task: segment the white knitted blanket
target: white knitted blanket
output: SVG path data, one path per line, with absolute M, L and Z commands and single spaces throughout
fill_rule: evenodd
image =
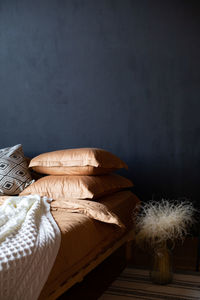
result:
M 12 197 L 6 200 L 0 208 L 0 299 L 7 300 L 28 300 L 37 299 L 46 281 L 55 259 L 60 246 L 61 235 L 59 229 L 50 212 L 50 204 L 47 198 L 36 195 L 30 195 L 28 196 Z

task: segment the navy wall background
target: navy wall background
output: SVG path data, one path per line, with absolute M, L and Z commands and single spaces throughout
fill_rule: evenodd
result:
M 37 0 L 33 1 L 23 0 L 0 1 L 0 144 L 1 148 L 22 142 L 26 156 L 33 156 L 43 152 L 66 148 L 83 147 L 100 147 L 111 151 L 126 161 L 130 171 L 122 173 L 132 178 L 135 184 L 135 191 L 143 200 L 153 197 L 187 197 L 198 203 L 200 194 L 199 174 L 200 166 L 200 123 L 199 119 L 200 105 L 200 6 L 197 1 L 111 0 Z

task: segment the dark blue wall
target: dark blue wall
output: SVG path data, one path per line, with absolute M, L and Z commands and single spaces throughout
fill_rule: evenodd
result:
M 23 144 L 25 154 L 31 156 L 44 152 L 63 148 L 84 147 L 100 147 L 111 151 L 126 161 L 130 167 L 127 176 L 132 178 L 136 185 L 135 191 L 144 199 L 150 199 L 153 194 L 168 197 L 180 197 L 185 196 L 198 201 L 200 194 L 199 174 L 200 166 L 200 10 L 199 1 L 109 0 L 10 0 L 0 2 L 0 128 L 1 148 L 19 143 Z

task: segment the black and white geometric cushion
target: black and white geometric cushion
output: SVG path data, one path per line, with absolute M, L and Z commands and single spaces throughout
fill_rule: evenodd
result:
M 31 177 L 30 173 L 28 169 L 28 164 L 23 152 L 22 145 L 19 145 L 21 144 L 8 148 L 0 149 L 0 195 L 15 195 L 20 193 L 31 181 Z

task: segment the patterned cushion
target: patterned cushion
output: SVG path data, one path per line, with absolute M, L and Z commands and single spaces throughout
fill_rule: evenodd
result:
M 12 147 L 1 149 L 0 150 L 0 195 L 15 195 L 20 193 L 31 181 L 31 176 L 28 169 L 28 164 L 23 152 L 22 147 L 22 145 L 17 145 Z

